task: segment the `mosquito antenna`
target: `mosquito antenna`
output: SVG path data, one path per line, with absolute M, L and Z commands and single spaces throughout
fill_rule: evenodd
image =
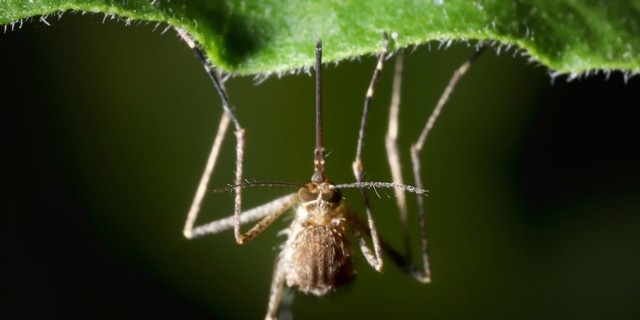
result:
M 230 184 L 225 187 L 212 190 L 209 192 L 216 193 L 220 193 L 229 191 L 233 191 L 237 187 L 245 188 L 250 187 L 272 187 L 276 186 L 287 187 L 292 187 L 299 188 L 304 187 L 304 184 L 290 182 L 276 181 L 259 181 L 251 182 L 247 181 L 243 183 L 238 185 Z
M 316 73 L 316 121 L 315 125 L 316 135 L 316 145 L 314 153 L 314 174 L 311 180 L 314 183 L 319 183 L 324 182 L 328 179 L 324 173 L 324 151 L 322 137 L 322 59 L 322 41 L 318 37 L 316 44 L 316 67 L 315 65 Z
M 330 188 L 334 189 L 355 188 L 391 188 L 398 189 L 419 195 L 428 195 L 428 190 L 421 188 L 415 187 L 410 185 L 406 185 L 397 183 L 387 182 L 355 182 L 353 183 L 339 184 L 335 185 L 331 185 Z

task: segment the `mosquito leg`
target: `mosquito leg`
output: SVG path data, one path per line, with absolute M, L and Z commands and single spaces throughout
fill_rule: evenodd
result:
M 273 320 L 277 319 L 277 316 L 281 298 L 282 296 L 284 281 L 285 273 L 285 269 L 284 265 L 280 256 L 276 260 L 274 272 L 271 285 L 266 320 Z
M 384 250 L 394 263 L 417 280 L 423 283 L 427 283 L 429 279 L 425 279 L 422 271 L 413 266 L 405 255 L 403 255 L 397 251 L 389 244 L 380 237 L 379 242 L 382 250 Z M 366 256 L 372 254 L 368 248 L 365 241 L 362 236 L 363 233 L 371 238 L 371 232 L 366 222 L 365 222 L 353 212 L 349 212 L 350 216 L 349 223 L 351 229 L 362 250 Z
M 399 184 L 403 184 L 403 180 L 401 172 L 401 163 L 399 157 L 398 137 L 400 97 L 403 66 L 403 54 L 400 50 L 396 55 L 396 59 L 393 86 L 392 99 L 390 107 L 388 130 L 385 140 L 385 144 L 389 163 L 392 175 L 393 182 Z M 396 201 L 399 211 L 399 215 L 402 227 L 405 253 L 407 263 L 411 265 L 411 250 L 407 219 L 407 210 L 405 192 L 399 188 L 395 188 Z
M 237 142 L 236 149 L 236 165 L 235 190 L 234 213 L 235 218 L 234 227 L 234 233 L 236 240 L 237 244 L 244 244 L 247 240 L 243 236 L 245 235 L 240 232 L 241 220 L 241 202 L 242 198 L 241 194 L 242 188 L 243 159 L 244 152 L 245 138 L 245 129 L 240 129 L 235 132 Z
M 281 295 L 279 308 L 278 313 L 278 320 L 294 320 L 293 311 L 293 305 L 295 297 L 295 293 L 294 289 L 284 286 Z
M 275 200 L 286 199 L 286 202 L 281 203 L 281 205 L 271 212 L 253 227 L 248 231 L 246 233 L 240 234 L 240 238 L 237 238 L 239 244 L 245 243 L 253 239 L 265 229 L 276 219 L 295 204 L 297 204 L 298 200 L 297 193 L 287 196 L 288 198 L 282 198 Z M 242 223 L 241 215 L 235 215 L 234 228 Z M 269 205 L 275 203 L 273 202 L 266 204 Z M 236 192 L 236 195 L 240 194 Z
M 241 224 L 244 224 L 261 219 L 274 214 L 280 215 L 297 202 L 296 194 L 294 193 L 276 199 L 270 202 L 241 213 Z M 233 228 L 235 224 L 235 216 L 231 216 L 226 218 L 220 219 L 192 229 L 190 235 L 189 239 L 198 237 L 209 234 L 214 234 Z
M 356 157 L 353 163 L 353 168 L 354 174 L 358 183 L 362 183 L 363 177 L 362 152 L 364 137 L 370 105 L 373 95 L 374 89 L 383 67 L 383 63 L 387 53 L 389 41 L 386 32 L 383 33 L 384 41 L 383 49 L 381 53 L 372 79 L 367 92 L 366 95 L 363 113 L 357 146 Z M 365 188 L 361 187 L 360 189 L 363 197 L 366 209 L 368 222 L 375 253 L 375 260 L 372 256 L 365 254 L 370 265 L 378 271 L 382 271 L 383 263 L 381 249 L 377 232 L 371 211 L 370 203 Z
M 196 56 L 204 67 L 207 74 L 212 81 L 216 90 L 219 94 L 222 100 L 223 108 L 229 115 L 234 124 L 236 131 L 241 131 L 242 129 L 232 108 L 222 82 L 218 78 L 218 76 L 211 65 L 207 60 L 204 54 L 193 39 L 183 28 L 175 27 L 176 30 L 181 37 L 193 51 Z
M 420 136 L 416 143 L 411 146 L 411 155 L 412 165 L 416 187 L 423 188 L 421 177 L 420 152 L 421 152 L 427 137 L 442 109 L 448 100 L 450 95 L 460 79 L 466 72 L 472 64 L 487 47 L 481 46 L 474 55 L 455 71 L 428 120 Z M 428 247 L 426 229 L 426 223 L 423 197 L 417 197 L 418 205 L 419 222 L 421 233 L 421 249 L 423 257 L 424 269 L 424 281 L 429 282 L 431 277 L 430 270 L 428 252 Z
M 188 215 L 183 232 L 186 238 L 193 238 L 192 230 L 198 214 L 200 210 L 202 200 L 206 192 L 210 178 L 215 166 L 220 150 L 221 145 L 226 131 L 229 125 L 229 121 L 233 119 L 237 125 L 237 121 L 229 105 L 224 89 L 220 84 L 205 58 L 195 42 L 184 29 L 175 27 L 177 32 L 193 51 L 203 65 L 209 77 L 213 79 L 216 89 L 220 95 L 222 100 L 225 112 L 224 112 L 219 125 L 210 154 L 191 206 Z
M 401 173 L 401 164 L 399 158 L 399 149 L 397 141 L 399 123 L 398 119 L 400 102 L 401 82 L 403 66 L 403 57 L 400 51 L 396 57 L 391 107 L 390 105 L 390 110 L 388 132 L 386 138 L 386 149 L 394 183 L 403 184 L 403 179 Z M 388 245 L 384 243 L 382 244 L 383 248 L 391 257 L 393 261 L 412 275 L 417 280 L 424 283 L 430 282 L 430 272 L 429 268 L 428 255 L 423 255 L 424 263 L 424 272 L 419 270 L 413 266 L 407 219 L 407 214 L 406 199 L 404 191 L 399 188 L 395 189 L 397 203 L 402 227 L 405 255 L 403 256 L 399 254 Z M 426 244 L 426 233 L 424 230 L 420 232 L 424 238 Z
M 224 112 L 219 125 L 217 134 L 216 134 L 213 145 L 202 176 L 190 209 L 188 215 L 184 228 L 183 233 L 185 237 L 190 239 L 194 236 L 192 233 L 194 224 L 201 207 L 201 203 L 207 189 L 209 180 L 215 166 L 219 154 L 220 148 L 229 124 L 230 118 L 228 114 Z
M 193 51 L 204 67 L 207 74 L 213 83 L 222 100 L 223 108 L 230 119 L 234 124 L 237 143 L 236 146 L 236 160 L 235 197 L 234 214 L 235 218 L 234 231 L 236 240 L 240 245 L 248 240 L 246 235 L 240 233 L 241 215 L 242 170 L 245 141 L 245 131 L 240 125 L 234 112 L 222 83 L 203 53 L 189 34 L 183 28 L 175 27 L 177 32 Z M 192 214 L 190 210 L 184 232 L 187 237 L 197 216 L 202 198 L 198 199 L 198 194 L 194 200 L 197 204 Z M 213 165 L 208 173 L 205 168 L 205 175 L 209 176 L 213 170 Z M 213 164 L 215 164 L 215 160 L 219 152 L 216 152 L 214 157 Z M 204 187 L 202 187 L 203 195 L 206 190 L 206 182 Z M 208 183 L 209 177 L 200 180 L 206 180 Z

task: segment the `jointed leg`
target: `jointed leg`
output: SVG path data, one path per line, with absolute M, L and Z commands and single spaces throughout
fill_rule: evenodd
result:
M 396 60 L 393 84 L 392 99 L 390 107 L 388 130 L 385 140 L 385 144 L 389 163 L 392 175 L 393 182 L 399 184 L 404 184 L 401 172 L 401 163 L 399 157 L 398 137 L 399 117 L 400 96 L 403 65 L 403 51 L 398 51 L 395 60 Z M 407 210 L 405 193 L 402 189 L 396 188 L 395 191 L 397 205 L 399 210 L 399 215 L 402 227 L 403 241 L 405 251 L 406 263 L 410 265 L 412 262 L 411 246 L 410 242 L 407 218 Z
M 380 254 L 374 254 L 369 248 L 363 235 L 364 234 L 370 237 L 374 243 L 378 242 L 378 246 L 382 249 L 380 238 L 376 236 L 376 238 L 374 241 L 373 239 L 370 226 L 359 218 L 355 212 L 349 210 L 346 214 L 350 217 L 346 221 L 348 222 L 352 232 L 357 241 L 360 248 L 362 252 L 366 259 L 372 267 L 376 268 L 376 270 L 381 271 L 382 265 L 381 261 L 377 266 L 375 262 L 382 258 Z M 377 268 L 378 265 L 380 269 Z
M 407 271 L 417 280 L 424 283 L 430 282 L 430 274 L 426 236 L 426 232 L 422 223 L 421 226 L 423 261 L 424 272 L 418 269 L 413 266 L 407 219 L 407 211 L 405 194 L 403 190 L 397 188 L 395 191 L 402 227 L 405 255 L 403 256 L 399 254 L 388 245 L 383 242 L 383 248 L 399 266 Z M 403 184 L 397 139 L 398 135 L 398 123 L 400 100 L 401 83 L 403 64 L 403 57 L 401 52 L 397 52 L 393 85 L 392 102 L 390 108 L 389 122 L 388 131 L 386 139 L 386 149 L 394 183 Z
M 250 240 L 270 223 L 270 216 L 268 216 L 259 224 L 248 232 L 243 235 L 240 231 L 240 226 L 242 222 L 242 215 L 241 204 L 243 156 L 245 143 L 245 131 L 240 125 L 231 106 L 223 85 L 218 76 L 195 42 L 187 32 L 183 28 L 175 27 L 177 32 L 193 51 L 203 65 L 207 74 L 213 83 L 222 100 L 223 108 L 225 112 L 208 161 L 186 221 L 185 227 L 183 232 L 187 238 L 193 237 L 192 229 L 200 209 L 200 205 L 206 191 L 208 182 L 218 156 L 221 143 L 229 121 L 233 122 L 235 128 L 236 144 L 236 171 L 235 184 L 234 229 L 236 240 L 240 245 Z
M 383 68 L 383 63 L 387 53 L 389 41 L 386 33 L 383 33 L 384 41 L 383 49 L 381 53 L 371 82 L 366 95 L 363 113 L 357 146 L 356 158 L 352 166 L 357 182 L 361 183 L 363 179 L 362 152 L 365 129 L 366 129 L 367 119 L 375 85 Z M 375 259 L 370 253 L 369 248 L 365 252 L 366 244 L 362 246 L 365 242 L 361 242 L 361 246 L 370 265 L 380 272 L 383 267 L 383 263 L 380 244 L 377 232 L 371 211 L 370 203 L 365 188 L 361 187 L 360 189 L 363 196 L 366 209 L 368 222 L 375 253 Z M 357 240 L 361 241 L 362 237 Z
M 295 193 L 278 199 L 255 209 L 259 209 L 264 207 L 273 205 L 274 209 L 267 214 L 263 219 L 248 231 L 240 236 L 243 242 L 237 241 L 241 244 L 248 241 L 252 240 L 254 238 L 270 225 L 272 222 L 298 202 L 297 192 Z M 239 226 L 243 222 L 242 216 L 235 215 L 234 227 Z
M 371 233 L 368 224 L 361 219 L 355 212 L 349 211 L 348 213 L 349 217 L 348 221 L 349 225 L 365 256 L 372 256 L 371 252 L 367 246 L 363 236 L 363 234 L 371 237 Z M 378 239 L 381 247 L 393 261 L 397 265 L 420 281 L 421 280 L 415 275 L 418 274 L 422 271 L 416 269 L 407 259 L 407 258 L 392 248 L 383 238 L 379 237 Z
M 230 122 L 230 118 L 226 111 L 224 112 L 219 125 L 217 133 L 215 137 L 213 146 L 206 164 L 204 172 L 201 178 L 186 221 L 183 232 L 184 236 L 189 239 L 195 237 L 193 233 L 193 227 L 196 219 L 201 207 L 201 204 L 207 189 L 209 180 L 215 166 L 216 162 L 224 136 Z
M 471 65 L 487 47 L 481 46 L 476 53 L 457 70 L 454 73 L 438 102 L 427 122 L 418 140 L 411 148 L 411 155 L 412 165 L 416 187 L 423 188 L 421 177 L 420 152 L 421 152 L 427 137 L 442 109 L 448 100 L 453 90 L 462 76 L 464 75 Z M 419 222 L 421 233 L 421 242 L 424 267 L 424 274 L 413 274 L 419 280 L 422 278 L 424 282 L 430 282 L 430 274 L 426 228 L 426 223 L 423 197 L 417 197 L 418 205 Z
M 276 260 L 274 272 L 271 285 L 266 320 L 273 320 L 277 319 L 277 315 L 283 290 L 285 273 L 285 269 L 282 260 L 279 256 Z
M 297 201 L 296 192 L 276 199 L 270 202 L 241 213 L 241 224 L 245 224 L 256 220 L 263 219 L 262 221 L 252 228 L 252 230 L 258 228 L 258 226 L 264 226 L 258 231 L 262 231 L 271 222 L 294 205 Z M 233 228 L 235 224 L 235 216 L 231 216 L 229 217 L 214 221 L 198 227 L 191 229 L 188 238 L 190 239 L 209 234 L 214 234 Z M 255 233 L 254 237 L 260 232 Z

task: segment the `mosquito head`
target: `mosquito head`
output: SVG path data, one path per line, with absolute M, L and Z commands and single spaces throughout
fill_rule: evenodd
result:
M 315 201 L 320 201 L 337 204 L 341 201 L 342 197 L 341 192 L 338 188 L 334 188 L 332 183 L 328 182 L 325 182 L 318 184 L 311 182 L 302 187 L 299 192 L 299 197 L 302 203 L 310 202 Z
M 339 206 L 342 199 L 342 195 L 340 190 L 333 187 L 333 184 L 329 182 L 316 183 L 310 182 L 300 189 L 298 193 L 298 198 L 301 205 L 308 212 L 308 216 L 307 220 L 319 225 L 328 223 L 333 218 L 335 209 Z

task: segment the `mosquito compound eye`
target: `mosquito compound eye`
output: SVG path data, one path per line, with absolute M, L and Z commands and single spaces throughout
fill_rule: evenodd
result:
M 339 203 L 342 199 L 342 197 L 341 193 L 339 189 L 331 189 L 328 191 L 326 191 L 322 193 L 322 200 L 330 203 L 335 204 Z
M 313 184 L 308 184 L 308 185 L 300 189 L 298 193 L 298 196 L 301 203 L 307 203 L 312 201 L 317 200 L 318 195 L 318 191 L 317 187 Z

